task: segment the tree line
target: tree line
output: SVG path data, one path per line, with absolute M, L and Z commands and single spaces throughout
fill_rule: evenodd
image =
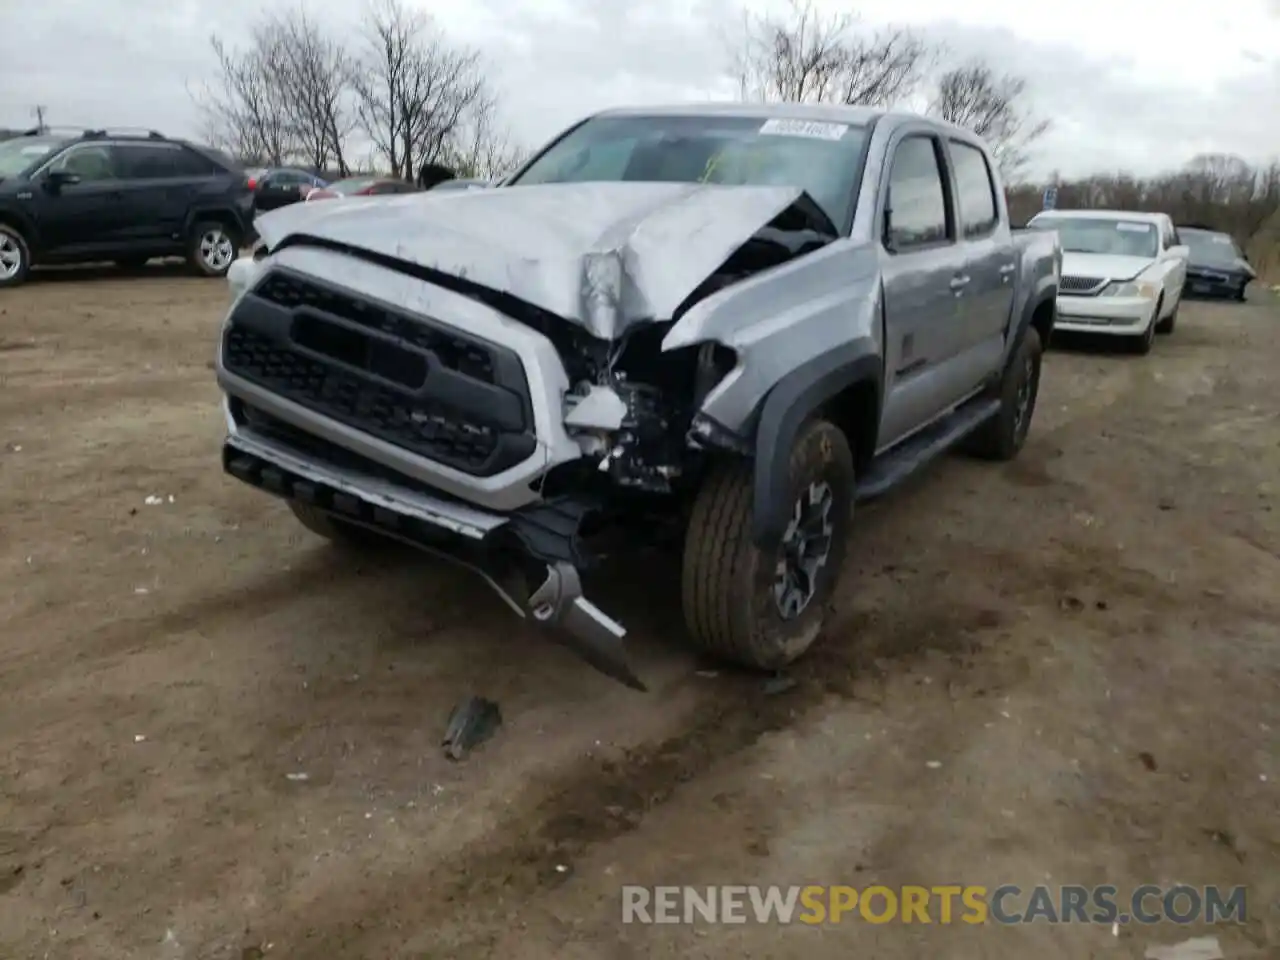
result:
M 954 62 L 945 46 L 931 45 L 911 30 L 890 28 L 876 33 L 861 31 L 853 14 L 821 13 L 811 0 L 793 0 L 783 13 L 764 16 L 745 15 L 744 39 L 733 49 L 733 64 L 743 99 L 825 102 L 916 109 L 972 130 L 989 142 L 1006 183 L 1011 219 L 1020 225 L 1042 208 L 1044 187 L 1056 185 L 1058 208 L 1104 208 L 1166 212 L 1179 224 L 1202 224 L 1235 236 L 1261 275 L 1280 276 L 1280 162 L 1258 167 L 1231 155 L 1207 154 L 1196 157 L 1179 170 L 1144 178 L 1120 172 L 1067 180 L 1053 173 L 1046 182 L 1032 183 L 1025 175 L 1035 142 L 1050 128 L 1051 119 L 1037 116 L 1026 80 L 978 60 Z
M 211 41 L 221 69 L 215 83 L 196 92 L 211 142 L 244 158 L 271 165 L 294 163 L 344 174 L 355 168 L 376 168 L 411 179 L 423 163 L 441 163 L 469 176 L 494 177 L 515 167 L 522 154 L 500 125 L 496 92 L 489 84 L 482 52 L 452 43 L 429 16 L 401 0 L 372 0 L 356 35 L 337 37 L 300 10 L 262 18 L 242 48 L 232 49 L 216 36 Z M 1039 210 L 1044 184 L 1031 184 L 1026 174 L 1036 144 L 1052 122 L 1037 113 L 1026 79 L 976 59 L 957 59 L 950 50 L 907 28 L 863 29 L 855 14 L 819 11 L 814 0 L 791 0 L 783 11 L 760 15 L 743 9 L 741 33 L 728 44 L 726 65 L 743 100 L 817 102 L 913 109 L 974 130 L 989 143 L 1008 187 L 1011 215 L 1020 223 Z M 1228 232 L 1258 250 L 1263 262 L 1280 246 L 1280 164 L 1258 169 L 1233 156 L 1205 155 L 1172 173 L 1144 179 L 1117 172 L 1068 182 L 1054 174 L 1059 207 L 1108 207 L 1166 211 L 1177 221 L 1203 223 Z M 367 156 L 352 157 L 353 143 L 368 144 Z
M 215 81 L 191 92 L 204 119 L 206 140 L 247 162 L 273 166 L 294 164 L 346 176 L 354 170 L 378 169 L 412 180 L 425 162 L 450 166 L 462 176 L 495 177 L 516 165 L 520 154 L 498 121 L 496 95 L 488 81 L 481 52 L 450 42 L 429 15 L 400 0 L 374 0 L 366 8 L 360 27 L 354 37 L 338 36 L 299 8 L 261 18 L 252 28 L 247 44 L 233 48 L 216 35 L 210 39 L 219 67 Z M 363 156 L 352 155 L 356 142 L 368 145 Z

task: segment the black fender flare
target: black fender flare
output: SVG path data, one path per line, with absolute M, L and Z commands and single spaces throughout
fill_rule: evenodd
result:
M 1050 278 L 1046 278 L 1032 293 L 1027 299 L 1012 335 L 1009 339 L 1009 347 L 1007 359 L 1011 358 L 1026 329 L 1031 325 L 1034 315 L 1046 302 L 1054 305 L 1053 319 L 1056 323 L 1056 302 L 1058 290 L 1057 284 Z M 1047 347 L 1047 342 L 1041 345 Z
M 784 532 L 787 520 L 790 459 L 795 442 L 805 421 L 824 404 L 848 388 L 863 382 L 873 382 L 878 407 L 882 404 L 883 362 L 879 354 L 867 354 L 865 344 L 832 349 L 794 369 L 773 386 L 763 400 L 756 429 L 753 488 L 753 542 L 763 549 L 771 549 Z
M 34 259 L 41 250 L 41 236 L 37 223 L 34 218 L 24 213 L 20 208 L 8 206 L 0 206 L 0 223 L 4 223 L 17 230 L 22 236 L 28 248 L 29 255 Z
M 192 231 L 198 223 L 205 220 L 232 221 L 237 227 L 241 234 L 241 240 L 248 235 L 251 225 L 228 204 L 213 204 L 206 206 L 201 206 L 190 209 L 186 215 L 183 232 L 185 237 L 190 237 Z

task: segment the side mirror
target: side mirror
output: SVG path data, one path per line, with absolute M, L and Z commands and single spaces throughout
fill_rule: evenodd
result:
M 51 191 L 56 193 L 64 187 L 74 185 L 80 183 L 82 179 L 80 175 L 64 170 L 48 171 L 45 180 L 46 184 Z

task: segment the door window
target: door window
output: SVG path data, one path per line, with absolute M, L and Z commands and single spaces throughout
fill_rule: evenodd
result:
M 112 148 L 104 144 L 85 144 L 71 147 L 53 161 L 47 168 L 51 171 L 67 172 L 79 176 L 82 182 L 90 182 L 112 180 L 118 177 L 116 158 Z
M 927 136 L 912 136 L 902 140 L 896 148 L 891 169 L 888 201 L 890 208 L 887 236 L 891 249 L 896 252 L 947 242 L 954 236 L 936 140 Z
M 998 218 L 995 187 L 987 161 L 982 151 L 973 145 L 953 140 L 950 145 L 957 186 L 957 204 L 965 238 L 970 239 L 980 238 L 995 230 Z
M 118 159 L 119 174 L 122 179 L 133 180 L 166 179 L 178 176 L 178 147 L 148 144 L 117 144 L 113 148 Z
M 212 176 L 224 172 L 211 160 L 203 156 L 196 151 L 186 147 L 180 147 L 176 149 L 174 158 L 175 176 L 182 177 L 195 177 Z

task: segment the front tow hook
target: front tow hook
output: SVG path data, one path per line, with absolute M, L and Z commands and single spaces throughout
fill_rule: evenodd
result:
M 546 579 L 529 597 L 527 603 L 528 614 L 536 622 L 559 628 L 558 641 L 569 648 L 594 668 L 633 689 L 647 692 L 647 688 L 631 668 L 624 643 L 627 630 L 584 597 L 579 573 L 575 567 L 565 562 L 548 565 Z

